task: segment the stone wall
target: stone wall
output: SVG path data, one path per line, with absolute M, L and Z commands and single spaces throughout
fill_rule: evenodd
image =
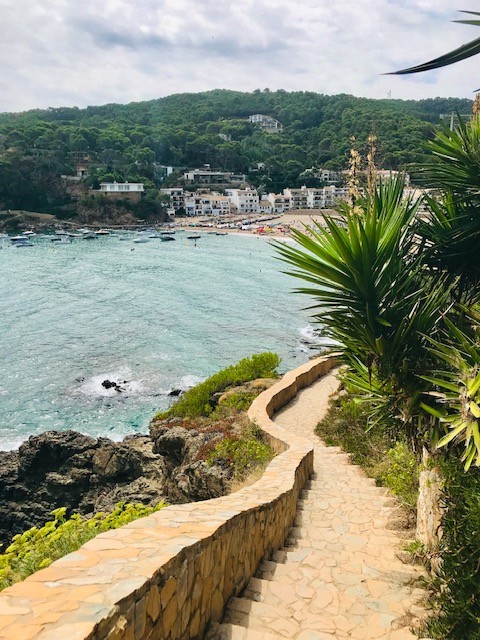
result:
M 313 469 L 313 448 L 311 443 L 276 426 L 269 418 L 296 395 L 298 391 L 328 372 L 335 365 L 332 358 L 320 357 L 286 374 L 284 378 L 257 398 L 249 409 L 249 417 L 259 425 L 278 454 L 256 483 L 228 496 L 201 502 L 173 506 L 117 529 L 101 534 L 73 553 L 0 593 L 0 638 L 6 640 L 165 640 L 201 638 L 209 623 L 221 619 L 224 607 L 230 597 L 241 592 L 263 557 L 282 545 L 295 516 L 297 499 Z

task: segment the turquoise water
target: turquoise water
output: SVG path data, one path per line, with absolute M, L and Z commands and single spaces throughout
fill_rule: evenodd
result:
M 33 247 L 16 248 L 4 239 L 0 253 L 0 316 L 3 322 L 0 334 L 1 371 L 0 382 L 0 450 L 16 447 L 30 435 L 51 429 L 75 429 L 94 436 L 104 435 L 117 440 L 130 433 L 145 432 L 153 413 L 170 405 L 169 390 L 184 388 L 251 353 L 272 350 L 282 356 L 282 369 L 293 368 L 307 359 L 310 330 L 304 299 L 289 293 L 296 283 L 281 272 L 281 263 L 275 259 L 273 248 L 262 238 L 204 235 L 196 244 L 186 239 L 186 233 L 177 233 L 175 243 L 154 239 L 144 245 L 109 237 L 88 241 L 77 239 L 62 247 L 45 238 L 35 238 Z M 123 393 L 101 386 L 105 378 L 121 383 Z

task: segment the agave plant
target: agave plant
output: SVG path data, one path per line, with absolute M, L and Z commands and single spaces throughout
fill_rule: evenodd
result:
M 435 386 L 429 393 L 430 399 L 435 402 L 420 402 L 422 408 L 437 419 L 445 427 L 446 433 L 438 442 L 437 447 L 443 447 L 452 442 L 460 445 L 463 449 L 462 459 L 466 470 L 473 464 L 480 467 L 480 347 L 478 323 L 469 335 L 457 327 L 447 318 L 445 322 L 448 330 L 448 340 L 444 342 L 429 339 L 431 345 L 430 350 L 433 355 L 448 366 L 449 370 L 436 370 L 433 376 L 421 376 L 424 380 Z
M 463 60 L 480 53 L 480 37 L 468 43 L 467 43 L 452 51 L 439 57 L 425 63 L 392 73 L 398 75 L 412 74 L 437 69 Z M 458 20 L 453 22 L 476 26 L 480 26 L 480 20 L 473 20 Z M 464 13 L 480 17 L 480 13 L 469 11 L 461 11 Z

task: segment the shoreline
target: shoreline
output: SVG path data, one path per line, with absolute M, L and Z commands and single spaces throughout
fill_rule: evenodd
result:
M 328 208 L 324 210 L 304 210 L 290 211 L 271 218 L 265 219 L 263 225 L 259 222 L 251 222 L 258 228 L 252 229 L 230 228 L 222 228 L 211 222 L 207 222 L 206 218 L 190 218 L 182 219 L 182 222 L 177 221 L 174 228 L 192 232 L 193 233 L 219 233 L 231 235 L 240 235 L 254 237 L 281 239 L 287 239 L 294 240 L 291 236 L 291 229 L 303 230 L 305 226 L 311 226 L 314 222 L 323 225 L 324 219 L 324 213 L 331 215 L 336 213 Z M 239 220 L 229 217 L 228 221 L 216 219 L 218 225 L 226 222 L 234 224 Z M 265 231 L 259 233 L 258 229 L 263 227 L 265 227 Z M 279 231 L 280 227 L 286 230 L 283 232 Z M 243 219 L 247 220 L 246 215 Z

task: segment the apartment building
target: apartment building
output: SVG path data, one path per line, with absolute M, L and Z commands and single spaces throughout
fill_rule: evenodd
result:
M 234 207 L 241 213 L 257 213 L 260 211 L 259 206 L 259 197 L 257 192 L 253 189 L 248 188 L 246 189 L 227 189 L 226 193 Z
M 164 188 L 159 190 L 160 194 L 169 196 L 170 200 L 170 207 L 174 209 L 175 212 L 182 209 L 185 209 L 185 194 L 183 188 L 179 187 L 177 188 Z
M 185 194 L 184 206 L 187 216 L 213 216 L 230 214 L 231 208 L 231 202 L 229 197 L 213 193 L 192 193 L 188 194 Z
M 286 195 L 280 194 L 268 193 L 267 199 L 271 205 L 273 213 L 284 213 L 290 209 L 290 200 Z
M 283 194 L 289 199 L 290 203 L 290 209 L 304 209 L 308 208 L 308 194 L 309 190 L 306 186 L 302 186 L 300 189 L 292 189 L 288 188 L 283 190 Z

